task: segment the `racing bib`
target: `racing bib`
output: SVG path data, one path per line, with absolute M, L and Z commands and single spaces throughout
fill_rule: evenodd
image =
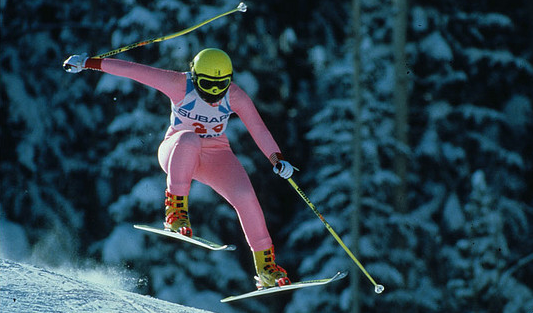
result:
M 205 138 L 217 137 L 223 134 L 226 128 L 230 116 L 233 112 L 231 109 L 229 101 L 229 92 L 225 95 L 223 99 L 216 103 L 210 104 L 202 100 L 195 88 L 192 80 L 191 73 L 186 73 L 187 79 L 186 93 L 184 99 L 177 103 L 172 103 L 171 124 L 174 129 L 181 130 L 185 129 L 190 130 L 194 130 L 200 137 Z

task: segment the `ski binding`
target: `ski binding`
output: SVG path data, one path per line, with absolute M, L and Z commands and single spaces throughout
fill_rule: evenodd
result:
M 197 236 L 188 237 L 176 232 L 173 232 L 169 230 L 161 229 L 145 225 L 134 225 L 134 228 L 154 233 L 181 240 L 186 242 L 191 243 L 210 250 L 220 251 L 222 250 L 231 251 L 236 250 L 236 245 L 222 245 L 218 244 Z
M 343 271 L 336 273 L 333 277 L 324 279 L 312 280 L 299 282 L 295 282 L 289 285 L 270 287 L 261 289 L 243 294 L 229 297 L 219 300 L 222 302 L 228 302 L 248 298 L 281 292 L 298 289 L 329 284 L 329 283 L 340 280 L 346 277 L 349 271 Z

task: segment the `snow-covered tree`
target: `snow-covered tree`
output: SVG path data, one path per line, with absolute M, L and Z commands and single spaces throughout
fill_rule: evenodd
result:
M 443 270 L 446 274 L 447 281 L 443 299 L 444 307 L 447 312 L 462 312 L 469 310 L 480 312 L 528 312 L 533 304 L 533 293 L 507 269 L 511 254 L 509 247 L 509 240 L 506 236 L 505 231 L 506 224 L 510 222 L 515 226 L 526 218 L 521 211 L 513 209 L 505 199 L 497 197 L 487 185 L 484 172 L 478 169 L 471 177 L 472 189 L 469 201 L 462 207 L 456 197 L 450 198 L 445 207 L 445 221 L 450 235 L 458 239 L 449 245 L 445 246 L 440 253 L 444 265 Z M 522 222 L 520 226 L 523 232 L 527 226 Z
M 417 174 L 413 184 L 417 194 L 415 204 L 435 203 L 439 209 L 432 214 L 434 219 L 439 219 L 440 233 L 434 244 L 445 247 L 437 255 L 442 255 L 432 264 L 441 264 L 440 257 L 449 261 L 448 267 L 435 269 L 434 280 L 448 287 L 442 291 L 445 300 L 440 305 L 442 310 L 460 312 L 468 308 L 480 312 L 520 312 L 517 308 L 531 300 L 530 291 L 524 290 L 522 283 L 527 280 L 527 274 L 504 279 L 505 269 L 528 254 L 519 233 L 529 233 L 531 200 L 528 191 L 527 173 L 531 173 L 532 165 L 523 154 L 532 144 L 520 140 L 520 132 L 531 128 L 533 124 L 520 117 L 532 115 L 531 91 L 522 88 L 533 82 L 532 64 L 524 57 L 531 52 L 514 43 L 513 39 L 525 32 L 515 10 L 520 6 L 517 2 L 505 8 L 486 5 L 477 7 L 458 5 L 453 8 L 422 3 L 412 10 L 412 53 L 414 92 L 413 137 Z M 517 294 L 514 299 L 506 297 L 511 294 Z M 492 280 L 498 281 L 497 285 L 491 285 Z
M 98 133 L 98 128 L 104 120 L 104 109 L 92 101 L 92 88 L 86 79 L 78 79 L 66 76 L 61 67 L 63 59 L 71 52 L 81 52 L 91 50 L 93 44 L 99 44 L 98 36 L 95 40 L 75 40 L 82 36 L 87 37 L 93 27 L 105 32 L 108 26 L 106 13 L 97 16 L 88 13 L 92 6 L 88 3 L 80 4 L 75 10 L 62 4 L 43 1 L 22 2 L 2 1 L 1 6 L 2 15 L 1 88 L 1 158 L 0 162 L 2 197 L 1 218 L 24 226 L 24 236 L 33 248 L 34 261 L 59 265 L 65 262 L 73 262 L 81 243 L 94 239 L 94 233 L 84 232 L 86 219 L 92 217 L 90 211 L 84 209 L 93 205 L 94 194 L 89 186 L 97 173 L 95 167 L 98 151 L 102 144 L 94 141 L 92 134 Z M 24 256 L 31 257 L 29 251 Z
M 532 1 L 516 0 L 508 2 L 410 1 L 407 46 L 407 63 L 410 95 L 409 149 L 398 144 L 394 139 L 392 24 L 394 14 L 392 1 L 361 0 L 361 102 L 362 192 L 359 242 L 353 242 L 351 227 L 353 178 L 351 174 L 353 127 L 352 55 L 350 1 L 273 1 L 248 3 L 248 12 L 217 20 L 188 35 L 132 50 L 115 57 L 163 68 L 185 71 L 193 54 L 208 46 L 223 48 L 233 57 L 235 81 L 249 93 L 289 161 L 303 170 L 294 177 L 345 242 L 351 247 L 373 277 L 387 288 L 377 297 L 366 279 L 361 275 L 359 299 L 363 312 L 389 312 L 392 306 L 399 312 L 458 312 L 475 307 L 478 312 L 516 312 L 531 307 L 531 298 L 533 215 L 533 141 L 528 138 L 533 129 L 533 75 L 530 16 Z M 347 279 L 331 286 L 287 294 L 278 301 L 266 298 L 219 306 L 220 297 L 253 289 L 253 264 L 233 209 L 207 187 L 195 183 L 191 190 L 191 219 L 196 233 L 244 248 L 234 253 L 211 253 L 134 230 L 131 225 L 139 222 L 158 225 L 162 222 L 165 178 L 157 162 L 157 148 L 168 125 L 169 101 L 162 94 L 131 81 L 91 71 L 72 76 L 61 69 L 61 62 L 71 54 L 97 54 L 144 39 L 167 34 L 191 26 L 238 4 L 226 1 L 202 1 L 193 4 L 180 0 L 134 1 L 129 0 L 52 2 L 0 0 L 1 45 L 0 58 L 0 256 L 51 264 L 98 262 L 110 267 L 125 267 L 142 277 L 138 291 L 164 299 L 223 312 L 250 312 L 255 308 L 279 312 L 350 311 L 353 292 Z M 273 235 L 280 264 L 288 269 L 292 280 L 324 277 L 353 263 L 290 186 L 271 173 L 271 167 L 237 119 L 230 121 L 228 133 L 233 148 L 250 175 Z M 409 156 L 407 212 L 396 212 L 393 207 L 393 191 L 398 181 L 392 166 L 399 150 Z
M 504 13 L 461 11 L 442 6 L 415 6 L 410 13 L 411 19 L 409 42 L 409 76 L 412 82 L 412 118 L 411 139 L 414 143 L 411 165 L 409 200 L 412 208 L 408 213 L 393 212 L 390 195 L 396 179 L 390 168 L 391 159 L 398 147 L 393 141 L 390 99 L 392 75 L 390 39 L 392 13 L 376 2 L 363 2 L 362 26 L 366 28 L 361 49 L 363 80 L 366 84 L 362 97 L 366 105 L 363 109 L 362 122 L 368 124 L 362 145 L 364 153 L 363 184 L 367 196 L 363 199 L 362 226 L 359 253 L 371 273 L 390 287 L 380 298 L 363 297 L 366 308 L 378 312 L 393 306 L 402 311 L 438 311 L 445 307 L 442 296 L 448 292 L 440 286 L 449 279 L 436 268 L 439 252 L 449 239 L 447 230 L 441 225 L 454 221 L 438 220 L 443 217 L 442 210 L 454 208 L 452 204 L 468 196 L 470 188 L 468 183 L 476 168 L 485 168 L 495 189 L 509 206 L 517 205 L 509 216 L 522 232 L 529 233 L 530 209 L 525 192 L 528 185 L 524 173 L 531 172 L 531 164 L 521 155 L 532 146 L 527 142 L 515 142 L 519 129 L 531 129 L 531 124 L 521 116 L 531 116 L 531 105 L 522 81 L 517 81 L 518 77 L 531 82 L 531 65 L 523 56 L 528 50 L 520 50 L 511 42 L 504 44 L 509 50 L 501 50 L 502 40 L 506 34 L 523 32 Z M 350 207 L 338 199 L 348 200 L 347 180 L 340 177 L 339 172 L 347 172 L 350 160 L 341 156 L 349 148 L 350 138 L 338 136 L 340 125 L 350 123 L 348 98 L 337 90 L 349 84 L 342 79 L 350 67 L 346 62 L 347 56 L 341 56 L 326 66 L 325 76 L 331 83 L 322 86 L 336 86 L 327 90 L 327 106 L 315 114 L 313 128 L 308 136 L 316 146 L 313 161 L 320 166 L 312 180 L 316 180 L 317 187 L 312 193 L 318 206 L 339 212 L 335 217 L 348 222 L 345 210 Z M 312 273 L 332 262 L 331 243 L 326 240 L 316 252 L 307 251 L 308 256 L 301 263 L 302 270 Z M 293 233 L 291 240 L 295 246 L 318 241 L 315 228 L 321 224 L 303 223 L 302 231 Z M 324 298 L 316 295 L 305 297 L 303 293 L 292 301 L 291 308 L 299 308 L 309 300 L 315 308 L 333 305 Z M 515 245 L 523 243 L 509 225 L 499 230 L 512 238 Z M 515 255 L 507 261 L 528 258 L 515 249 Z M 328 49 L 320 47 L 312 50 L 314 56 Z M 338 64 L 345 72 L 335 76 Z M 331 130 L 332 136 L 324 137 L 325 129 Z M 510 87 L 518 93 L 508 96 Z M 322 160 L 330 160 L 330 165 L 322 164 Z M 479 40 L 471 41 L 470 34 Z M 496 184 L 503 179 L 507 184 Z M 448 217 L 457 215 L 448 211 Z M 336 55 L 328 52 L 329 59 Z M 509 86 L 514 80 L 516 88 Z M 504 136 L 505 129 L 512 132 Z M 517 291 L 523 287 L 517 283 Z

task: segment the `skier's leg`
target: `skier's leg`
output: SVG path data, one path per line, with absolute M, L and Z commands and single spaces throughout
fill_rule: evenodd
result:
M 180 131 L 163 141 L 160 146 L 158 152 L 158 157 L 161 168 L 167 173 L 167 189 L 172 194 L 182 196 L 188 195 L 193 175 L 199 164 L 201 148 L 201 140 L 198 135 L 191 131 Z
M 258 288 L 269 287 L 276 285 L 285 285 L 290 284 L 286 271 L 275 263 L 274 249 L 271 238 L 267 229 L 263 213 L 260 206 L 254 190 L 247 174 L 238 160 L 230 149 L 213 152 L 204 151 L 202 154 L 202 165 L 199 167 L 196 179 L 210 186 L 227 200 L 236 209 L 244 233 L 253 253 L 254 263 L 257 274 L 256 278 Z
M 171 136 L 161 143 L 158 153 L 159 162 L 162 168 L 167 174 L 167 185 L 165 206 L 165 228 L 181 233 L 183 235 L 191 237 L 192 233 L 191 225 L 188 216 L 188 196 L 193 175 L 198 166 L 201 149 L 201 144 L 200 139 L 194 132 L 188 131 L 181 131 Z
M 228 149 L 216 150 L 206 149 L 202 154 L 202 162 L 194 178 L 212 188 L 229 202 L 235 208 L 248 243 L 253 251 L 259 251 L 270 248 L 272 244 L 271 238 L 267 229 L 263 213 L 254 190 L 247 174 L 242 166 L 232 151 Z

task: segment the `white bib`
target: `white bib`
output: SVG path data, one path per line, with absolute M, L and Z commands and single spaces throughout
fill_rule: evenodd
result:
M 194 130 L 200 137 L 205 138 L 217 137 L 223 134 L 226 128 L 230 116 L 233 112 L 230 106 L 228 93 L 217 103 L 210 104 L 202 100 L 194 87 L 190 73 L 187 73 L 187 82 L 186 93 L 184 99 L 177 103 L 172 103 L 171 126 L 177 130 Z

